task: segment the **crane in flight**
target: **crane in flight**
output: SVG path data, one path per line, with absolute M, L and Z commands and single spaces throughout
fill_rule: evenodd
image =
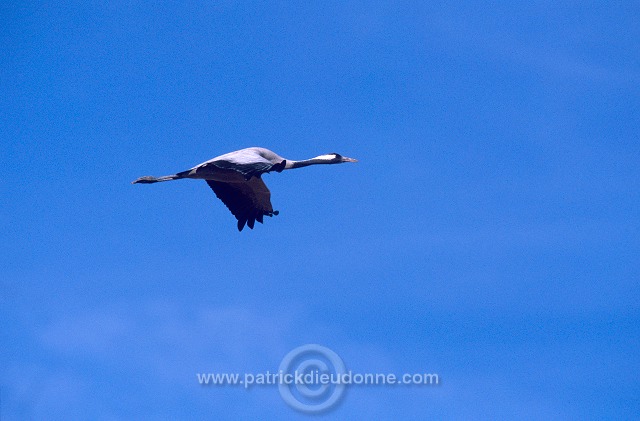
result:
M 176 174 L 158 177 L 146 176 L 137 179 L 131 184 L 148 184 L 187 178 L 192 179 L 204 179 L 217 196 L 227 207 L 236 218 L 238 230 L 242 231 L 245 225 L 252 229 L 256 221 L 263 223 L 263 216 L 269 216 L 278 215 L 279 211 L 274 211 L 270 199 L 270 192 L 260 176 L 271 171 L 281 172 L 285 170 L 320 164 L 336 164 L 348 162 L 358 162 L 355 159 L 344 157 L 336 153 L 331 153 L 300 161 L 288 160 L 267 149 L 259 147 L 250 147 L 219 156 L 202 163 L 190 169 Z

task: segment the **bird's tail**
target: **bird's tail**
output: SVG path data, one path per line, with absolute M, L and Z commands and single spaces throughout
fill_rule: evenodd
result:
M 138 184 L 136 183 L 146 184 L 150 184 L 152 183 L 168 181 L 177 179 L 182 178 L 179 174 L 173 174 L 175 175 L 161 176 L 162 177 L 144 176 L 139 178 L 133 181 L 132 184 Z

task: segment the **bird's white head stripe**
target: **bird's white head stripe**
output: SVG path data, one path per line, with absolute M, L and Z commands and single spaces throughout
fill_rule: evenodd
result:
M 326 155 L 321 155 L 316 157 L 315 159 L 328 160 L 332 160 L 336 158 L 336 155 L 334 154 L 328 154 Z

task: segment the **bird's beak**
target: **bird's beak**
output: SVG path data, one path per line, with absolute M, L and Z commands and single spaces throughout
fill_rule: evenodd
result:
M 358 160 L 356 159 L 345 157 L 343 157 L 343 162 L 358 162 Z

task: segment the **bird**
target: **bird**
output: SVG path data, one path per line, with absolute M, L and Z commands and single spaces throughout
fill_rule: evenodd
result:
M 238 231 L 242 231 L 246 224 L 252 230 L 256 221 L 263 224 L 263 217 L 278 215 L 279 211 L 273 209 L 270 199 L 270 192 L 261 177 L 265 173 L 274 172 L 321 164 L 337 164 L 349 162 L 357 162 L 356 159 L 345 157 L 337 153 L 331 153 L 317 156 L 313 158 L 299 161 L 286 159 L 267 149 L 260 147 L 250 147 L 221 155 L 204 162 L 190 169 L 171 175 L 158 177 L 144 176 L 134 180 L 131 184 L 149 184 L 181 179 L 203 179 L 236 218 Z

